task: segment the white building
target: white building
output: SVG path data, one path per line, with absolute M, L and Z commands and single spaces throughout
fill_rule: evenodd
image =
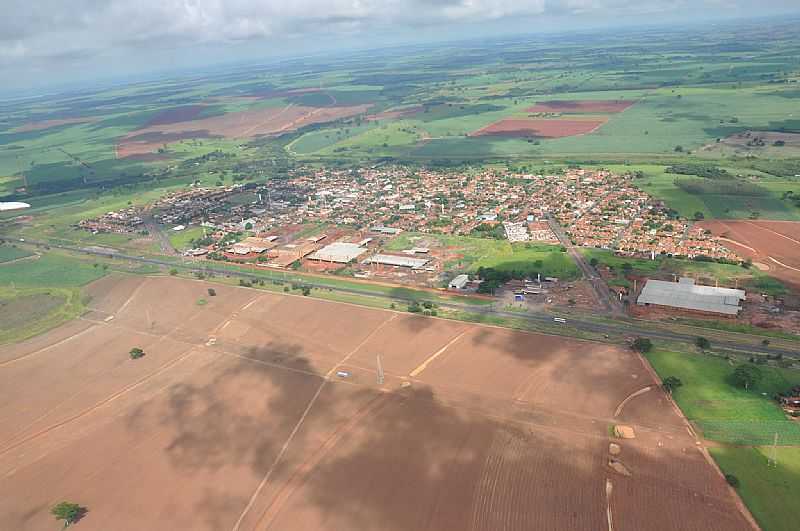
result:
M 461 274 L 452 279 L 448 285 L 449 289 L 460 290 L 464 290 L 469 282 L 469 276 L 465 274 Z

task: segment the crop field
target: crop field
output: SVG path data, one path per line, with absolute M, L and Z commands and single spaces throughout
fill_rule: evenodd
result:
M 730 488 L 707 461 L 662 392 L 656 388 L 628 397 L 654 383 L 638 355 L 611 346 L 219 285 L 211 297 L 206 283 L 181 279 L 108 276 L 89 285 L 90 311 L 82 317 L 48 333 L 4 349 L 0 357 L 0 461 L 0 508 L 6 525 L 18 531 L 43 529 L 52 523 L 47 510 L 53 499 L 75 499 L 89 509 L 79 526 L 86 529 L 350 529 L 418 530 L 423 529 L 605 529 L 610 521 L 620 530 L 745 530 L 751 528 Z M 608 433 L 614 423 L 624 423 L 636 431 L 634 439 L 616 439 Z M 622 447 L 613 467 L 608 464 L 611 441 Z M 146 356 L 133 361 L 127 354 L 132 347 L 142 347 Z M 376 356 L 380 357 L 385 377 L 378 381 Z
M 706 159 L 739 169 L 798 159 L 797 87 L 788 82 L 797 66 L 798 51 L 792 23 L 775 23 L 767 38 L 758 26 L 723 25 L 707 36 L 709 47 L 696 46 L 694 32 L 677 28 L 654 35 L 649 31 L 628 31 L 613 35 L 561 36 L 556 45 L 546 40 L 520 38 L 471 46 L 383 50 L 365 59 L 329 57 L 249 67 L 240 70 L 112 87 L 89 94 L 67 94 L 0 104 L 0 195 L 31 199 L 55 193 L 118 187 L 163 178 L 168 173 L 189 182 L 207 175 L 209 154 L 247 159 L 249 165 L 227 166 L 228 178 L 278 174 L 272 163 L 276 154 L 306 162 L 363 163 L 390 158 L 403 162 L 545 160 L 567 164 L 596 161 L 646 163 Z M 747 217 L 756 210 L 766 219 L 799 219 L 798 209 L 786 207 L 771 193 L 757 199 L 711 194 L 686 207 L 710 217 Z M 672 206 L 683 213 L 686 196 L 670 182 L 656 184 L 679 205 Z M 784 179 L 800 173 L 792 162 L 778 171 Z
M 0 245 L 0 263 L 15 261 L 24 258 L 28 257 L 34 254 L 24 249 L 23 249 L 9 245 Z
M 789 420 L 771 398 L 774 393 L 783 392 L 800 383 L 800 371 L 761 366 L 763 378 L 750 392 L 733 386 L 729 379 L 735 367 L 726 360 L 705 356 L 656 351 L 647 354 L 647 358 L 661 377 L 676 376 L 684 383 L 674 393 L 674 398 L 688 418 L 701 429 L 705 438 L 717 441 L 709 447 L 711 454 L 725 473 L 736 475 L 740 483 L 738 491 L 764 531 L 787 531 L 795 529 L 800 513 L 796 504 L 786 502 L 800 486 L 800 441 L 797 421 Z M 779 435 L 779 446 L 775 452 L 777 466 L 768 466 L 768 460 L 773 453 L 771 446 L 775 432 Z
M 732 220 L 703 221 L 702 226 L 723 238 L 723 242 L 743 255 L 752 259 L 760 269 L 768 271 L 770 275 L 796 287 L 800 287 L 800 222 Z

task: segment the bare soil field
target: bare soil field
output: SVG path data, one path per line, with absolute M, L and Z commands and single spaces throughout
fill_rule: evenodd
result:
M 126 134 L 117 142 L 117 157 L 120 158 L 151 153 L 166 144 L 184 139 L 221 137 L 228 138 L 251 138 L 256 136 L 281 134 L 310 124 L 327 122 L 360 114 L 368 109 L 369 105 L 319 107 L 309 107 L 290 104 L 282 107 L 269 107 L 229 113 L 210 117 L 177 121 L 181 114 L 189 114 L 182 111 L 163 116 L 158 121 Z
M 214 284 L 217 295 L 209 298 L 206 283 L 172 277 L 111 277 L 89 285 L 92 311 L 78 321 L 3 351 L 0 369 L 0 511 L 8 528 L 21 531 L 56 528 L 48 508 L 64 499 L 88 508 L 78 530 L 316 530 L 495 530 L 499 529 L 750 530 L 723 478 L 708 464 L 670 402 L 659 388 L 625 399 L 654 381 L 637 355 L 611 346 Z M 635 439 L 612 439 L 608 428 L 621 421 L 636 431 Z M 614 468 L 609 463 L 609 442 L 621 446 Z M 147 354 L 139 360 L 128 359 L 127 351 L 139 345 Z M 378 382 L 377 356 L 381 357 L 385 380 Z
M 546 138 L 557 138 L 587 134 L 592 132 L 605 123 L 607 119 L 527 119 L 508 118 L 502 119 L 472 133 L 471 136 L 493 135 L 498 136 Z
M 700 222 L 700 226 L 711 231 L 722 238 L 724 243 L 743 256 L 751 258 L 760 269 L 764 269 L 771 275 L 800 290 L 800 222 L 748 220 L 715 220 Z
M 532 107 L 525 109 L 525 112 L 532 113 L 553 113 L 572 114 L 595 113 L 618 113 L 623 111 L 634 104 L 636 101 L 628 100 L 611 100 L 607 101 L 597 100 L 555 100 L 538 103 Z

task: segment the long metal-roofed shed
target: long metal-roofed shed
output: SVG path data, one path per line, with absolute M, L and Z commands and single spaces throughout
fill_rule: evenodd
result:
M 655 305 L 696 311 L 722 314 L 736 316 L 741 310 L 740 302 L 746 299 L 746 294 L 744 290 L 697 285 L 692 278 L 682 278 L 677 282 L 654 280 L 648 280 L 637 300 L 638 305 Z
M 401 267 L 407 267 L 413 269 L 419 269 L 424 267 L 430 260 L 425 258 L 415 258 L 408 256 L 401 256 L 385 254 L 375 254 L 364 261 L 363 264 L 377 264 Z
M 356 259 L 368 250 L 356 243 L 336 242 L 328 245 L 310 255 L 309 259 L 329 262 L 346 263 Z

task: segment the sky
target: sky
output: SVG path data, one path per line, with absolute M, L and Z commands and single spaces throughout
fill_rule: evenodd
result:
M 500 34 L 576 30 L 648 23 L 762 16 L 800 12 L 799 0 L 68 0 L 0 0 L 0 92 L 23 90 L 44 91 L 68 84 L 176 69 L 190 69 L 215 64 L 293 57 L 313 53 Z

